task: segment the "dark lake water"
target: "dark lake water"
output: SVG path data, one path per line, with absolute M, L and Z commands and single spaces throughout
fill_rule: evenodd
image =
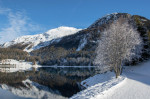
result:
M 45 99 L 66 99 L 70 97 L 78 92 L 82 90 L 80 84 L 80 82 L 91 76 L 93 76 L 95 73 L 94 67 L 56 67 L 58 68 L 50 67 L 43 67 L 39 68 L 36 68 L 38 69 L 32 68 L 32 69 L 27 71 L 23 71 L 9 72 L 9 70 L 6 71 L 8 72 L 0 72 L 0 95 L 1 99 L 30 99 L 34 98 Z

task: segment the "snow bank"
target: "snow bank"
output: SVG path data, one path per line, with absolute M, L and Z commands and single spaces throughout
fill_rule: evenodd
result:
M 128 72 L 136 73 L 145 75 L 150 76 L 150 59 L 149 61 L 145 61 L 145 62 L 140 64 L 136 66 L 126 66 L 125 71 Z
M 81 82 L 81 85 L 88 89 L 86 89 L 71 97 L 70 99 L 90 99 L 94 98 L 93 99 L 98 96 L 100 96 L 101 97 L 111 89 L 114 88 L 115 85 L 120 84 L 124 81 L 126 77 L 125 76 L 121 76 L 116 79 L 114 72 L 109 72 L 102 74 L 98 74 L 93 77 L 91 77 Z
M 147 62 L 139 64 L 140 65 L 129 67 L 125 67 L 125 70 L 123 71 L 127 78 L 123 85 L 124 86 L 117 86 L 117 88 L 113 89 L 113 92 L 111 94 L 107 93 L 106 93 L 104 98 L 102 99 L 150 99 L 150 78 L 149 80 L 150 76 L 150 61 L 147 61 Z M 100 97 L 96 97 L 96 99 L 100 99 Z
M 109 72 L 102 74 L 95 75 L 94 77 L 91 77 L 81 82 L 81 85 L 85 87 L 86 89 L 80 92 L 72 97 L 70 98 L 73 99 L 150 99 L 150 65 L 150 61 L 149 61 L 140 64 L 136 66 L 125 67 L 125 68 L 123 71 L 124 75 L 120 76 L 117 80 L 115 77 L 115 75 L 113 72 Z

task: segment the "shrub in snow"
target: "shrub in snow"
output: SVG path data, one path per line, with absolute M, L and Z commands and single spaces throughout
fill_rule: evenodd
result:
M 133 26 L 128 23 L 127 19 L 120 17 L 122 18 L 120 18 L 109 26 L 106 30 L 102 32 L 101 36 L 101 40 L 99 42 L 98 46 L 96 50 L 97 55 L 94 62 L 97 66 L 98 64 L 98 69 L 105 71 L 112 69 L 114 69 L 115 73 L 116 73 L 116 77 L 117 77 L 121 74 L 122 70 L 122 65 L 123 65 L 125 61 L 129 61 L 134 58 L 140 58 L 140 56 L 142 48 L 142 39 L 141 39 L 139 34 L 137 31 Z

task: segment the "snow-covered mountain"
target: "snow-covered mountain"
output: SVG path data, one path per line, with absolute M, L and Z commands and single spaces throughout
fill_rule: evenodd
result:
M 44 47 L 50 44 L 49 40 L 50 41 L 53 40 L 52 42 L 56 41 L 57 43 L 61 38 L 61 37 L 69 35 L 74 34 L 81 30 L 82 29 L 78 29 L 71 27 L 66 27 L 62 26 L 54 29 L 49 30 L 46 32 L 41 34 L 31 35 L 30 35 L 19 37 L 12 41 L 4 43 L 4 44 L 1 46 L 5 48 L 8 47 L 13 46 L 17 44 L 26 45 L 24 49 L 24 51 L 31 52 L 33 50 L 38 49 L 42 47 Z
M 46 65 L 58 65 L 62 66 L 63 65 L 68 66 L 72 65 L 76 66 L 79 65 L 81 66 L 94 65 L 94 60 L 95 60 L 97 44 L 101 41 L 101 36 L 103 31 L 107 29 L 111 24 L 120 18 L 125 18 L 129 23 L 129 24 L 133 25 L 140 35 L 141 38 L 143 43 L 142 54 L 141 53 L 142 57 L 140 60 L 135 59 L 126 65 L 132 64 L 136 64 L 136 62 L 146 60 L 150 55 L 149 53 L 150 49 L 149 43 L 150 39 L 150 20 L 141 16 L 137 15 L 133 15 L 126 13 L 113 13 L 100 18 L 87 28 L 82 30 L 68 27 L 60 27 L 56 29 L 53 29 L 45 33 L 31 36 L 24 36 L 10 42 L 8 42 L 2 45 L 2 47 L 17 48 L 28 52 L 32 51 L 29 56 L 32 56 L 40 58 L 39 60 L 39 64 Z M 38 50 L 33 50 L 36 49 Z
M 22 81 L 22 82 L 24 86 L 25 87 L 16 88 L 5 84 L 1 84 L 1 88 L 5 90 L 10 91 L 15 95 L 19 96 L 20 97 L 29 98 L 44 99 L 66 99 L 66 98 L 60 95 L 58 94 L 60 94 L 59 91 L 55 90 L 57 91 L 54 91 L 47 87 L 39 84 L 28 79 L 24 81 Z
M 143 43 L 142 54 L 142 58 L 144 59 L 140 59 L 140 61 L 144 60 L 145 57 L 146 59 L 149 55 L 148 51 L 149 51 L 150 46 L 148 44 L 150 36 L 150 20 L 141 16 L 128 14 L 129 13 L 115 13 L 104 16 L 96 21 L 86 29 L 84 29 L 73 35 L 66 36 L 62 38 L 59 42 L 54 42 L 49 45 L 49 46 L 41 48 L 37 50 L 32 52 L 32 55 L 37 56 L 41 56 L 42 62 L 41 60 L 41 64 L 46 65 L 55 65 L 55 64 L 59 65 L 63 65 L 67 66 L 74 65 L 74 66 L 78 65 L 82 66 L 93 65 L 95 64 L 93 63 L 96 55 L 96 51 L 97 45 L 101 40 L 101 36 L 103 31 L 107 29 L 111 24 L 120 18 L 125 18 L 129 23 L 130 24 L 138 30 L 137 35 L 140 35 L 138 34 L 139 32 Z M 127 63 L 128 64 L 135 64 L 137 60 L 136 58 L 133 62 Z

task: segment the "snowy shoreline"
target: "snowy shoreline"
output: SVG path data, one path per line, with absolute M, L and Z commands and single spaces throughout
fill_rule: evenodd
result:
M 51 66 L 44 65 L 44 66 L 39 65 L 37 66 L 43 67 L 47 67 L 58 68 L 56 67 L 61 68 L 68 68 L 66 67 L 71 68 L 69 67 L 78 68 L 89 68 L 94 67 L 94 68 L 98 66 L 59 66 L 55 65 Z
M 82 85 L 85 89 L 86 87 L 86 89 L 78 93 L 70 98 L 71 99 L 92 99 L 97 97 L 97 96 L 101 97 L 111 89 L 114 89 L 115 86 L 117 85 L 117 86 L 124 82 L 126 78 L 125 75 L 123 75 L 119 77 L 116 79 L 114 72 L 106 72 L 108 73 L 98 74 L 85 80 L 81 82 L 81 87 Z
M 1 60 L 0 63 L 0 72 L 14 72 L 21 71 L 30 70 L 32 67 L 37 68 L 38 67 L 42 67 L 38 65 L 33 65 L 32 62 L 27 62 L 23 60 L 18 61 L 13 59 L 3 59 L 5 60 Z
M 150 76 L 150 60 L 135 66 L 125 67 L 125 68 L 122 75 L 116 79 L 115 76 L 116 75 L 112 72 L 108 72 L 103 74 L 98 74 L 85 80 L 81 82 L 81 85 L 86 88 L 86 89 L 80 92 L 79 92 L 70 98 L 71 99 L 148 99 L 150 98 L 149 93 L 150 95 L 150 79 L 148 79 Z

